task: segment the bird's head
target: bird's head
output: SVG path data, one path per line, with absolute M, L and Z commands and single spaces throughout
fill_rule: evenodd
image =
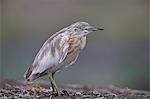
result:
M 103 28 L 99 28 L 92 26 L 85 22 L 77 22 L 73 24 L 70 26 L 71 31 L 74 33 L 79 33 L 85 35 L 86 35 L 94 31 L 105 30 Z

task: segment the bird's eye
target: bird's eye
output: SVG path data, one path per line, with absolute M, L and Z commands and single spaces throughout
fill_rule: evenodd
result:
M 77 31 L 79 29 L 75 28 L 74 31 Z
M 86 27 L 85 30 L 88 30 Z

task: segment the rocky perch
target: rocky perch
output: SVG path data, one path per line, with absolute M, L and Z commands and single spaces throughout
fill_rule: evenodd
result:
M 97 87 L 78 85 L 70 85 L 62 86 L 60 87 L 63 93 L 62 95 L 58 96 L 57 95 L 52 93 L 50 89 L 49 84 L 39 83 L 41 84 L 33 83 L 35 84 L 30 84 L 28 85 L 23 82 L 19 81 L 7 80 L 1 80 L 0 91 L 0 99 L 21 99 L 150 99 L 150 93 L 149 91 L 131 90 L 133 89 L 123 88 L 118 88 L 113 86 L 105 87 Z

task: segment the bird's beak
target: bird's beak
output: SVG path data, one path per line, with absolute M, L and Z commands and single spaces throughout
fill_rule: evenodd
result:
M 101 28 L 97 28 L 97 30 L 104 30 L 104 28 L 100 27 Z
M 101 27 L 99 28 L 91 26 L 89 26 L 85 28 L 87 29 L 85 30 L 92 31 L 105 30 Z

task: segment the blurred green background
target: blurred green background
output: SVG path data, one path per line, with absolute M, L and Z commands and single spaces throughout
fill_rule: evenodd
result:
M 44 42 L 49 37 L 54 33 L 67 26 L 75 22 L 80 21 L 85 21 L 95 26 L 102 26 L 105 30 L 102 32 L 95 32 L 89 35 L 88 36 L 87 46 L 81 54 L 76 63 L 72 66 L 56 74 L 56 79 L 59 85 L 68 84 L 80 84 L 100 86 L 116 85 L 116 86 L 132 88 L 137 89 L 142 89 L 149 90 L 149 81 L 148 53 L 148 0 L 2 0 L 2 54 L 1 77 L 3 78 L 20 80 L 24 80 L 23 75 L 26 70 L 32 63 L 37 52 Z M 44 77 L 44 80 L 47 80 L 46 77 Z

